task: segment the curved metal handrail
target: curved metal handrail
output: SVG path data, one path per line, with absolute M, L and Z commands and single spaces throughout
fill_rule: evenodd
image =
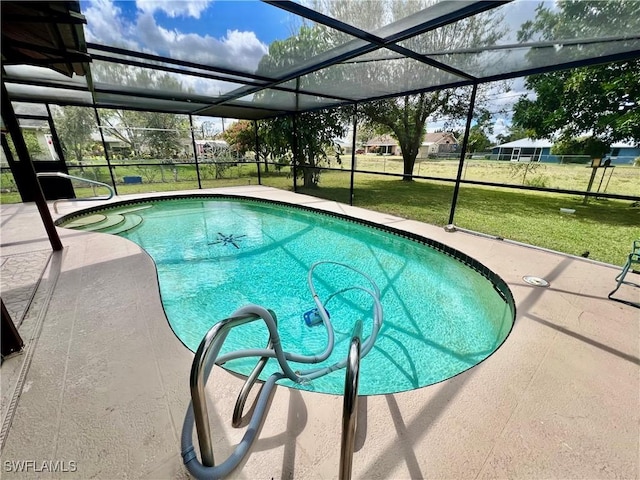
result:
M 354 453 L 355 434 L 357 419 L 358 389 L 359 385 L 360 359 L 362 327 L 362 320 L 358 320 L 354 327 L 350 344 L 346 369 L 345 380 L 345 386 L 343 404 L 341 448 L 339 476 L 340 480 L 347 480 L 351 478 L 353 451 Z
M 190 386 L 196 429 L 201 456 L 202 464 L 207 467 L 215 466 L 207 405 L 204 389 L 206 380 L 214 362 L 211 362 L 211 357 L 217 355 L 229 332 L 233 328 L 260 319 L 260 316 L 253 314 L 248 314 L 227 318 L 217 323 L 208 331 L 196 352 L 190 375 Z
M 247 398 L 253 386 L 266 365 L 269 359 L 268 357 L 261 357 L 251 373 L 247 378 L 237 398 L 232 417 L 232 426 L 238 428 L 242 422 L 242 416 Z M 266 349 L 273 349 L 273 343 L 270 339 Z
M 68 199 L 59 199 L 53 202 L 55 213 L 58 213 L 57 204 L 62 201 L 86 201 L 109 200 L 115 195 L 114 188 L 105 183 L 80 177 L 74 176 L 60 172 L 38 172 L 36 177 L 54 177 L 65 178 L 65 179 L 82 181 L 87 183 L 105 187 L 109 190 L 109 195 L 96 197 Z

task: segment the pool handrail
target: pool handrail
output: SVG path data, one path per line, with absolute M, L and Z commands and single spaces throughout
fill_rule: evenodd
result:
M 339 480 L 349 480 L 351 477 L 357 419 L 358 391 L 359 384 L 362 325 L 362 320 L 357 320 L 353 330 L 349 347 L 345 378 L 345 385 L 343 403 L 341 448 L 340 457 Z
M 40 172 L 35 175 L 38 177 L 57 177 L 72 180 L 82 181 L 87 183 L 105 187 L 109 190 L 109 194 L 106 196 L 102 196 L 85 198 L 63 199 L 55 200 L 53 204 L 55 214 L 59 213 L 57 207 L 58 203 L 64 201 L 89 201 L 110 200 L 115 194 L 113 187 L 105 183 L 94 180 L 88 179 L 67 174 L 60 172 Z
M 214 362 L 210 360 L 214 351 L 216 356 L 229 331 L 233 328 L 262 318 L 258 315 L 252 314 L 245 314 L 227 318 L 217 323 L 208 331 L 200 344 L 193 361 L 190 378 L 190 386 L 196 429 L 203 467 L 211 467 L 215 466 L 207 404 L 204 389 L 207 377 Z
M 181 449 L 184 465 L 193 476 L 200 479 L 222 478 L 231 473 L 245 457 L 257 435 L 270 400 L 270 395 L 279 380 L 288 379 L 296 383 L 306 383 L 342 368 L 347 368 L 343 414 L 343 435 L 340 472 L 342 478 L 350 478 L 355 430 L 360 358 L 370 352 L 382 323 L 382 309 L 379 290 L 374 281 L 364 273 L 344 264 L 331 261 L 323 261 L 315 263 L 311 271 L 319 264 L 337 264 L 355 271 L 367 279 L 372 284 L 372 291 L 360 286 L 339 289 L 328 297 L 325 303 L 321 302 L 310 279 L 310 288 L 328 332 L 329 344 L 323 355 L 302 355 L 284 351 L 277 327 L 277 320 L 274 312 L 258 305 L 250 304 L 238 309 L 229 317 L 213 325 L 207 332 L 196 350 L 190 374 L 191 401 L 185 416 L 181 437 Z M 265 382 L 258 396 L 244 435 L 228 458 L 219 465 L 215 465 L 205 390 L 205 386 L 215 364 L 222 365 L 231 360 L 248 357 L 260 357 L 259 361 L 240 392 L 234 409 L 233 420 L 234 426 L 241 424 L 244 402 L 268 358 L 275 358 L 281 371 L 272 373 Z M 336 295 L 351 290 L 359 290 L 371 295 L 373 319 L 372 331 L 365 343 L 361 343 L 362 319 L 356 322 L 348 355 L 341 360 L 330 365 L 306 370 L 293 370 L 288 361 L 319 364 L 327 359 L 333 350 L 334 337 L 325 304 Z M 219 355 L 230 329 L 259 319 L 263 320 L 269 334 L 268 348 L 264 349 L 249 348 Z M 193 440 L 193 428 L 195 427 L 201 455 L 198 461 Z
M 215 463 L 205 390 L 208 377 L 225 340 L 231 329 L 263 318 L 259 315 L 252 313 L 246 313 L 224 319 L 210 328 L 197 349 L 192 366 L 190 380 L 193 419 L 195 424 L 203 469 L 214 467 Z M 347 359 L 343 405 L 341 449 L 339 471 L 339 479 L 344 480 L 351 478 L 356 426 L 361 349 L 362 321 L 358 319 L 353 328 Z M 235 405 L 233 423 L 235 427 L 240 423 L 243 407 L 250 390 L 268 359 L 264 356 L 259 361 L 242 388 Z M 272 375 L 260 394 L 258 411 L 266 405 L 266 399 L 275 385 L 276 375 Z M 257 434 L 257 427 L 250 424 L 248 430 L 240 444 L 247 450 Z M 192 448 L 182 451 L 186 466 L 193 457 Z M 274 339 L 270 332 L 269 339 L 269 346 L 279 342 L 279 338 Z M 262 417 L 261 413 L 255 411 L 253 416 Z M 269 309 L 270 314 L 275 318 L 275 313 Z
M 237 427 L 241 426 L 242 420 L 242 416 L 247 398 L 252 388 L 269 359 L 269 357 L 261 357 L 254 368 L 251 373 L 247 378 L 237 398 L 232 417 L 232 426 L 237 428 Z M 270 339 L 266 348 L 269 349 L 273 348 L 273 343 Z M 275 320 L 275 314 L 272 312 Z

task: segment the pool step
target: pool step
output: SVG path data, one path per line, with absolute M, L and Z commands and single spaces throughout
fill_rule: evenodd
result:
M 101 233 L 105 233 L 112 234 L 116 235 L 122 233 L 132 230 L 137 227 L 143 222 L 143 218 L 141 216 L 131 213 L 124 216 L 125 218 L 124 222 L 116 226 L 100 230 Z
M 107 229 L 118 226 L 125 222 L 125 216 L 118 214 L 108 214 L 105 221 L 81 227 L 75 227 L 78 229 L 85 231 L 101 232 Z
M 89 227 L 99 225 L 107 220 L 107 215 L 101 214 L 93 214 L 87 216 L 76 219 L 62 225 L 61 226 L 65 228 L 77 229 L 81 229 L 85 227 Z

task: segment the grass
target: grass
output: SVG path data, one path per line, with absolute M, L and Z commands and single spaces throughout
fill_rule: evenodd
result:
M 508 184 L 543 186 L 553 188 L 583 191 L 587 189 L 592 170 L 589 166 L 576 164 L 514 163 L 504 161 L 466 160 L 464 166 L 462 178 L 468 180 L 487 181 Z M 597 191 L 599 185 L 601 190 L 609 193 L 624 194 L 640 196 L 640 170 L 630 165 L 620 165 L 613 168 L 597 170 L 592 190 Z M 450 178 L 456 178 L 458 167 L 458 160 L 440 160 L 418 159 L 413 172 L 417 175 Z M 392 173 L 402 173 L 402 157 L 395 157 L 358 156 L 356 164 L 359 170 Z
M 633 208 L 630 201 L 602 200 L 591 199 L 587 205 L 582 204 L 583 196 L 510 190 L 503 188 L 463 185 L 459 194 L 454 223 L 460 227 L 576 255 L 589 251 L 589 258 L 617 265 L 623 264 L 634 240 L 640 239 L 640 208 Z M 447 224 L 453 192 L 453 184 L 449 182 L 418 180 L 411 182 L 401 182 L 398 178 L 359 173 L 355 175 L 354 205 L 440 226 Z M 326 171 L 321 174 L 319 188 L 305 189 L 299 184 L 299 192 L 345 203 L 350 202 L 350 165 L 344 163 L 342 171 Z M 536 172 L 528 171 L 528 175 L 545 173 L 551 180 L 548 186 L 579 190 L 585 190 L 591 170 L 582 165 L 540 165 Z M 159 175 L 153 183 L 118 184 L 118 193 L 123 194 L 190 189 L 197 189 L 196 173 L 187 167 L 182 167 L 177 182 L 171 174 L 166 174 L 166 182 L 159 182 Z M 471 161 L 466 168 L 465 177 L 484 181 L 518 183 L 520 177 L 512 175 L 515 169 L 506 162 Z M 631 167 L 615 167 L 607 192 L 640 196 L 639 168 Z M 203 178 L 202 183 L 203 188 L 259 183 L 254 166 L 242 165 L 228 169 L 223 179 Z M 398 173 L 402 171 L 401 159 L 390 157 L 358 157 L 358 168 Z M 426 160 L 415 167 L 424 175 L 453 178 L 457 170 L 457 162 Z M 293 180 L 287 171 L 271 172 L 262 175 L 262 184 L 292 191 Z M 18 193 L 2 193 L 2 203 L 7 203 L 15 196 L 14 201 L 20 201 Z M 78 196 L 93 196 L 91 188 L 76 188 Z M 118 166 L 118 177 L 135 173 Z M 574 215 L 561 214 L 560 208 L 576 209 Z M 602 172 L 599 171 L 595 184 L 596 190 Z
M 587 205 L 583 205 L 581 196 L 515 191 L 506 189 L 474 186 L 461 186 L 454 221 L 457 226 L 570 254 L 581 255 L 588 251 L 589 258 L 616 265 L 623 264 L 634 240 L 640 238 L 640 208 L 631 208 L 631 202 L 610 200 L 591 200 Z M 354 190 L 354 205 L 436 225 L 442 226 L 447 225 L 454 185 L 444 182 L 424 181 L 404 182 L 392 177 L 381 178 L 373 175 L 357 175 Z M 312 191 L 300 189 L 301 193 L 313 194 L 325 198 L 348 203 L 349 187 L 343 175 L 325 172 L 321 178 L 321 187 Z M 576 213 L 572 215 L 560 214 L 560 208 L 576 209 Z

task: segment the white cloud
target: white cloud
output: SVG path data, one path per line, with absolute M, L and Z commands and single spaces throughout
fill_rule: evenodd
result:
M 199 19 L 202 12 L 207 9 L 212 0 L 203 0 L 189 1 L 185 0 L 175 1 L 151 0 L 136 0 L 136 7 L 143 12 L 152 14 L 157 11 L 161 11 L 171 18 L 182 16 L 188 16 Z
M 202 35 L 180 31 L 176 28 L 164 27 L 158 24 L 152 12 L 159 9 L 145 6 L 145 11 L 138 10 L 135 16 L 127 16 L 123 10 L 109 0 L 94 0 L 84 7 L 83 12 L 87 19 L 85 30 L 87 41 L 112 46 L 215 66 L 231 67 L 249 72 L 256 70 L 260 60 L 268 51 L 268 46 L 260 41 L 253 31 L 228 30 L 223 37 L 217 38 L 210 35 Z M 177 79 L 184 89 L 200 95 L 207 95 L 213 98 L 239 88 L 240 84 L 192 76 L 169 73 L 163 73 Z M 194 7 L 184 5 L 184 9 L 195 13 Z M 109 81 L 106 77 L 101 81 Z M 203 5 L 208 2 L 199 2 Z
M 108 0 L 95 0 L 83 11 L 87 18 L 87 41 L 126 48 L 133 50 L 206 64 L 213 66 L 230 67 L 249 72 L 255 72 L 261 59 L 268 51 L 268 46 L 259 40 L 253 31 L 228 30 L 224 37 L 218 38 L 208 35 L 184 32 L 177 29 L 166 28 L 158 24 L 153 14 L 156 10 L 162 10 L 172 17 L 182 13 L 197 18 L 210 2 L 205 0 L 198 2 L 179 2 L 167 3 L 155 1 L 136 3 L 139 9 L 136 19 L 127 20 L 120 9 Z
M 511 121 L 505 118 L 497 118 L 494 123 L 493 128 L 493 135 L 490 135 L 490 138 L 494 143 L 499 135 L 504 135 L 508 133 L 511 127 Z
M 177 30 L 168 30 L 158 25 L 152 15 L 148 13 L 143 13 L 138 17 L 137 26 L 139 37 L 144 45 L 153 46 L 155 50 L 166 53 L 171 57 L 216 66 L 229 67 L 252 72 L 256 70 L 260 60 L 268 51 L 268 47 L 257 38 L 254 32 L 241 32 L 237 30 L 227 31 L 226 36 L 219 39 L 208 35 L 200 35 L 193 33 L 183 33 Z
M 90 42 L 98 43 L 132 49 L 136 49 L 137 43 L 132 39 L 133 33 L 133 25 L 124 19 L 121 9 L 116 6 L 109 0 L 94 0 L 88 8 L 82 10 L 87 20 L 87 24 L 85 28 L 86 40 Z
M 225 49 L 234 61 L 235 65 L 240 60 L 240 66 L 244 69 L 250 68 L 255 64 L 254 70 L 257 66 L 261 58 L 268 53 L 268 46 L 260 41 L 253 32 L 233 30 L 228 30 L 226 37 L 222 38 Z

